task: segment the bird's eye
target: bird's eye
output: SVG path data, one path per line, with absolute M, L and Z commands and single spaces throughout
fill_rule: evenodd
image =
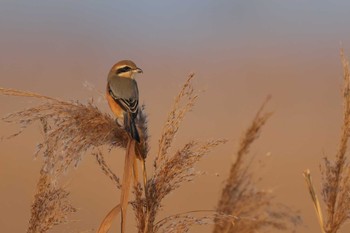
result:
M 124 66 L 124 67 L 118 69 L 117 72 L 118 74 L 121 73 L 130 71 L 132 69 L 128 66 Z

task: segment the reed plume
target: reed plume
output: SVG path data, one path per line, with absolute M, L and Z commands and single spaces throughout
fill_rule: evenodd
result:
M 241 138 L 235 160 L 231 167 L 228 178 L 227 178 L 218 203 L 217 212 L 235 216 L 237 217 L 234 225 L 217 218 L 213 233 L 232 233 L 259 232 L 263 230 L 274 228 L 283 230 L 288 229 L 288 225 L 291 223 L 295 225 L 299 223 L 300 219 L 294 212 L 285 206 L 275 204 L 271 192 L 257 188 L 251 172 L 249 170 L 249 165 L 245 164 L 249 154 L 249 150 L 252 144 L 258 137 L 263 127 L 272 114 L 271 112 L 263 113 L 264 108 L 270 97 L 268 97 L 255 116 L 251 124 Z
M 53 177 L 43 172 L 40 177 L 37 187 L 37 192 L 35 195 L 33 204 L 31 208 L 31 216 L 28 228 L 26 233 L 43 233 L 48 231 L 54 226 L 68 221 L 67 216 L 72 213 L 76 212 L 76 210 L 70 203 L 68 198 L 69 192 L 62 188 L 57 185 Z
M 346 155 L 350 133 L 350 76 L 349 63 L 342 49 L 341 51 L 341 58 L 343 69 L 343 88 L 342 92 L 343 96 L 343 119 L 339 144 L 338 149 L 335 155 L 335 160 L 333 161 L 328 158 L 324 158 L 324 164 L 321 168 L 322 182 L 322 196 L 325 206 L 325 214 L 323 214 L 315 191 L 311 180 L 311 176 L 308 170 L 304 172 L 309 191 L 315 208 L 322 232 L 329 233 L 335 233 L 339 231 L 341 227 L 350 217 L 350 165 Z
M 175 153 L 170 153 L 169 150 L 184 118 L 187 112 L 191 111 L 198 96 L 195 92 L 192 83 L 195 74 L 190 74 L 175 100 L 172 108 L 165 123 L 159 142 L 157 155 L 154 162 L 154 170 L 153 174 L 148 180 L 144 191 L 140 184 L 134 189 L 135 199 L 132 204 L 133 206 L 138 226 L 138 232 L 148 233 L 165 232 L 187 232 L 191 226 L 197 224 L 201 225 L 213 223 L 215 218 L 226 219 L 233 221 L 233 216 L 223 214 L 219 214 L 214 211 L 204 216 L 196 216 L 196 211 L 170 216 L 162 220 L 157 221 L 157 216 L 163 199 L 182 184 L 193 180 L 195 176 L 199 174 L 194 168 L 196 163 L 204 156 L 217 146 L 226 142 L 225 139 L 212 140 L 205 142 L 191 141 L 185 144 L 182 149 L 178 149 Z M 141 196 L 145 190 L 145 197 Z

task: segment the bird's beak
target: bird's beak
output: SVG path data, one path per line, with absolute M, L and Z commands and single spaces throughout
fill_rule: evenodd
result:
M 135 73 L 143 73 L 143 70 L 139 68 L 136 68 L 132 71 Z

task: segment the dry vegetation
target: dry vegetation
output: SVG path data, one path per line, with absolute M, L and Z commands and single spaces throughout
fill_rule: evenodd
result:
M 299 217 L 292 211 L 285 206 L 276 204 L 271 193 L 259 189 L 246 162 L 250 146 L 258 137 L 263 126 L 269 118 L 272 113 L 264 113 L 265 102 L 254 118 L 252 124 L 243 135 L 236 155 L 236 159 L 233 163 L 216 209 L 209 211 L 195 211 L 178 214 L 161 219 L 156 219 L 162 206 L 162 202 L 166 196 L 186 182 L 192 181 L 200 173 L 195 170 L 196 163 L 216 147 L 226 142 L 225 139 L 212 140 L 203 142 L 195 141 L 190 141 L 174 153 L 169 150 L 187 112 L 191 110 L 195 104 L 197 97 L 191 81 L 195 75 L 191 74 L 176 98 L 165 124 L 159 142 L 158 150 L 153 162 L 153 170 L 142 184 L 138 180 L 136 165 L 136 156 L 142 163 L 149 157 L 147 125 L 147 118 L 143 107 L 136 122 L 141 134 L 141 143 L 134 146 L 124 129 L 119 126 L 111 116 L 100 112 L 93 102 L 86 104 L 75 102 L 69 102 L 29 92 L 10 89 L 0 88 L 0 94 L 6 95 L 39 98 L 45 102 L 41 105 L 6 116 L 3 120 L 20 124 L 23 129 L 34 122 L 40 122 L 43 127 L 44 137 L 43 141 L 38 147 L 44 158 L 44 162 L 31 211 L 31 217 L 28 228 L 28 232 L 46 232 L 54 226 L 68 220 L 68 215 L 76 210 L 68 201 L 69 192 L 59 185 L 63 171 L 69 170 L 71 164 L 77 165 L 84 155 L 91 154 L 96 158 L 97 163 L 103 172 L 121 192 L 121 199 L 120 204 L 114 207 L 103 220 L 98 231 L 99 233 L 108 232 L 112 223 L 120 213 L 122 218 L 122 232 L 126 231 L 124 227 L 126 207 L 130 203 L 137 222 L 136 230 L 141 233 L 172 232 L 186 232 L 194 225 L 214 224 L 213 232 L 259 232 L 275 229 L 293 229 L 295 224 L 299 223 Z M 124 173 L 122 183 L 117 174 L 113 173 L 100 150 L 103 145 L 112 149 L 116 147 L 126 148 Z M 129 190 L 132 172 L 134 174 L 133 187 L 134 198 L 129 203 Z
M 263 113 L 265 105 L 269 99 L 269 97 L 257 113 L 250 126 L 243 135 L 240 142 L 235 161 L 231 167 L 229 175 L 225 182 L 225 186 L 222 192 L 221 197 L 218 203 L 217 212 L 228 214 L 238 217 L 233 225 L 227 222 L 222 222 L 219 218 L 216 222 L 213 233 L 220 233 L 224 232 L 231 233 L 239 233 L 260 232 L 268 227 L 284 230 L 289 228 L 289 224 L 297 225 L 301 219 L 290 209 L 286 206 L 274 203 L 272 194 L 268 191 L 257 189 L 252 175 L 246 162 L 250 146 L 258 137 L 264 125 L 270 117 L 272 113 Z
M 321 168 L 322 180 L 322 196 L 325 206 L 325 219 L 323 216 L 321 206 L 311 180 L 310 170 L 306 170 L 304 174 L 315 209 L 320 225 L 322 233 L 334 233 L 338 232 L 340 228 L 350 217 L 350 164 L 346 157 L 347 149 L 350 133 L 350 79 L 349 62 L 345 57 L 343 51 L 341 51 L 341 56 L 343 68 L 343 82 L 344 82 L 342 94 L 343 94 L 343 103 L 344 107 L 343 114 L 343 121 L 340 140 L 338 149 L 335 155 L 335 160 L 333 161 L 329 160 L 329 158 L 325 158 L 324 164 Z

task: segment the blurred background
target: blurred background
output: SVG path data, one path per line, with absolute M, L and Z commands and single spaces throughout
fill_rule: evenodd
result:
M 333 158 L 338 144 L 342 115 L 342 70 L 339 53 L 340 48 L 344 48 L 346 54 L 350 54 L 350 1 L 344 0 L 332 1 L 320 0 L 316 1 L 244 0 L 231 1 L 189 0 L 185 2 L 173 1 L 74 1 L 0 0 L 0 86 L 31 91 L 68 100 L 78 100 L 85 103 L 93 96 L 99 108 L 109 113 L 108 105 L 97 92 L 104 92 L 109 69 L 118 60 L 131 59 L 145 71 L 138 79 L 141 101 L 147 105 L 152 149 L 148 161 L 150 170 L 163 124 L 174 98 L 191 71 L 196 73 L 195 86 L 201 94 L 193 112 L 188 114 L 176 138 L 174 150 L 191 139 L 226 138 L 230 141 L 203 159 L 196 168 L 207 173 L 176 191 L 166 198 L 161 216 L 197 209 L 214 209 L 241 135 L 249 125 L 257 110 L 267 95 L 273 95 L 267 109 L 275 113 L 265 127 L 260 137 L 251 150 L 251 154 L 255 156 L 254 174 L 262 179 L 258 186 L 273 191 L 277 201 L 299 210 L 304 222 L 297 232 L 319 232 L 319 227 L 302 174 L 307 167 L 311 170 L 316 188 L 320 191 L 320 176 L 319 167 L 324 156 Z M 42 160 L 33 158 L 36 144 L 42 140 L 39 124 L 33 124 L 18 137 L 0 142 L 0 225 L 3 232 L 25 232 Z M 58 227 L 52 232 L 94 232 L 107 212 L 119 201 L 119 194 L 108 179 L 101 173 L 93 158 L 87 154 L 77 169 L 72 170 L 67 173 L 65 182 L 78 213 L 71 216 L 72 223 Z M 30 99 L 0 96 L 0 116 L 26 108 L 40 103 Z M 124 152 L 116 150 L 105 156 L 117 173 L 121 176 Z M 8 136 L 18 131 L 19 126 L 0 122 L 0 136 Z M 210 232 L 211 226 L 194 228 L 192 232 Z M 349 232 L 350 225 L 346 223 L 340 232 Z M 134 223 L 131 219 L 128 223 L 131 230 Z M 202 194 L 194 198 L 193 192 Z M 94 86 L 92 91 L 85 87 Z

